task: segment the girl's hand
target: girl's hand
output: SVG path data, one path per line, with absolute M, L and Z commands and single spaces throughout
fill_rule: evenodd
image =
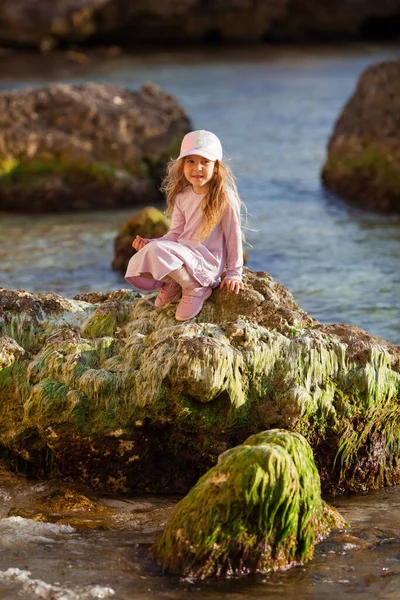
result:
M 244 289 L 244 285 L 242 281 L 241 280 L 226 278 L 221 282 L 220 287 L 221 289 L 225 287 L 226 287 L 227 291 L 236 293 L 238 295 L 239 291 Z
M 141 237 L 142 236 L 137 235 L 133 241 L 132 243 L 132 247 L 136 250 L 138 251 L 142 249 L 143 247 L 149 243 L 149 240 Z

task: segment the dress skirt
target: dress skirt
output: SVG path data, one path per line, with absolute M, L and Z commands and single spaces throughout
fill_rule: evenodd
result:
M 202 287 L 216 287 L 220 279 L 220 262 L 202 243 L 196 246 L 174 241 L 158 239 L 151 241 L 131 258 L 126 271 L 125 279 L 133 286 L 139 289 L 149 291 L 159 289 L 164 285 L 162 279 L 171 272 L 184 266 L 193 278 L 197 280 Z M 153 279 L 142 277 L 143 273 L 150 273 Z

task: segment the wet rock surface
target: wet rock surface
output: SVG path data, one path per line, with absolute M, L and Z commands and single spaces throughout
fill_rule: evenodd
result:
M 327 159 L 322 172 L 322 178 L 325 185 L 345 198 L 364 208 L 385 212 L 400 213 L 400 137 L 398 124 L 400 119 L 400 60 L 392 60 L 373 65 L 365 70 L 359 79 L 356 90 L 343 109 L 336 123 L 328 145 Z
M 0 387 L 1 454 L 10 466 L 37 475 L 64 474 L 109 491 L 185 493 L 215 461 L 220 453 L 242 442 L 251 434 L 275 428 L 303 434 L 313 448 L 324 492 L 367 489 L 400 482 L 398 465 L 399 439 L 395 424 L 399 419 L 400 349 L 357 328 L 344 325 L 321 325 L 298 306 L 288 290 L 265 273 L 245 270 L 245 290 L 237 296 L 216 288 L 197 318 L 183 324 L 174 320 L 175 303 L 162 310 L 154 308 L 155 295 L 143 296 L 129 290 L 81 295 L 71 301 L 53 294 L 36 295 L 16 290 L 1 290 L 2 320 Z
M 157 202 L 159 198 L 159 181 L 167 160 L 177 152 L 182 137 L 190 128 L 189 118 L 175 99 L 151 84 L 146 84 L 136 93 L 119 86 L 87 83 L 82 85 L 52 84 L 43 88 L 1 92 L 0 97 L 1 128 L 0 139 L 0 209 L 30 212 L 103 209 Z
M 113 511 L 82 493 L 70 488 L 66 488 L 53 491 L 49 495 L 38 499 L 27 508 L 22 508 L 15 506 L 8 511 L 7 517 L 19 517 L 45 523 L 54 523 L 60 525 L 70 525 L 77 529 L 85 530 L 109 527 L 113 516 Z

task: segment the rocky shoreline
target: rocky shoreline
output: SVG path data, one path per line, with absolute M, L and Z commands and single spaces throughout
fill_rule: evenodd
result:
M 238 3 L 233 0 L 209 3 L 206 7 L 198 0 L 187 2 L 172 0 L 152 4 L 119 0 L 56 0 L 52 3 L 41 0 L 29 0 L 28 10 L 25 0 L 5 0 L 0 7 L 0 46 L 37 48 L 44 52 L 50 51 L 56 47 L 90 43 L 131 46 L 140 43 L 224 43 L 237 42 L 246 43 L 280 41 L 322 41 L 371 39 L 390 40 L 398 39 L 400 28 L 399 6 L 392 0 L 382 0 L 378 5 L 371 0 L 365 0 L 355 3 L 350 0 L 328 1 L 322 4 L 316 0 L 279 0 L 272 2 L 243 0 Z

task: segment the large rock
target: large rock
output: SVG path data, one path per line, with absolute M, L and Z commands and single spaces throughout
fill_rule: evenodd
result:
M 186 114 L 174 98 L 164 93 L 154 85 L 146 84 L 136 93 L 118 86 L 89 83 L 83 85 L 53 84 L 44 88 L 2 92 L 0 96 L 0 210 L 49 211 L 82 210 L 150 203 L 160 200 L 158 189 L 160 174 L 169 158 L 176 155 L 182 137 L 191 127 Z
M 197 319 L 181 324 L 174 319 L 175 305 L 156 310 L 153 295 L 145 297 L 128 290 L 102 294 L 92 293 L 70 300 L 51 294 L 35 294 L 4 289 L 0 291 L 0 400 L 0 447 L 10 466 L 36 474 L 62 473 L 112 491 L 186 492 L 206 470 L 214 464 L 219 454 L 260 431 L 278 428 L 303 434 L 312 445 L 324 491 L 361 490 L 399 482 L 399 431 L 400 349 L 353 326 L 320 324 L 299 308 L 289 291 L 266 274 L 245 270 L 245 290 L 237 296 L 216 288 Z
M 363 37 L 371 38 L 395 39 L 399 32 L 398 9 L 398 0 L 381 0 L 378 5 L 374 0 L 326 0 L 322 3 L 318 0 L 215 0 L 206 4 L 199 0 L 165 0 L 158 2 L 119 0 L 3 0 L 0 6 L 0 44 L 34 46 L 47 50 L 59 44 L 83 42 L 88 40 L 126 44 L 148 41 L 159 43 L 163 41 L 259 41 L 267 39 L 353 39 Z
M 218 460 L 218 464 L 203 476 L 185 498 L 176 505 L 159 541 L 152 548 L 153 555 L 164 571 L 180 575 L 201 578 L 212 576 L 236 575 L 269 571 L 309 561 L 313 555 L 315 543 L 326 537 L 332 527 L 342 527 L 346 524 L 337 511 L 327 506 L 321 499 L 320 481 L 310 446 L 301 435 L 280 430 L 272 430 L 251 436 L 242 444 L 222 454 Z
M 325 185 L 345 198 L 365 208 L 383 211 L 400 212 L 400 134 L 399 130 L 400 114 L 400 60 L 393 60 L 373 65 L 365 70 L 359 79 L 357 88 L 345 106 L 336 123 L 328 147 L 328 153 L 321 177 Z

